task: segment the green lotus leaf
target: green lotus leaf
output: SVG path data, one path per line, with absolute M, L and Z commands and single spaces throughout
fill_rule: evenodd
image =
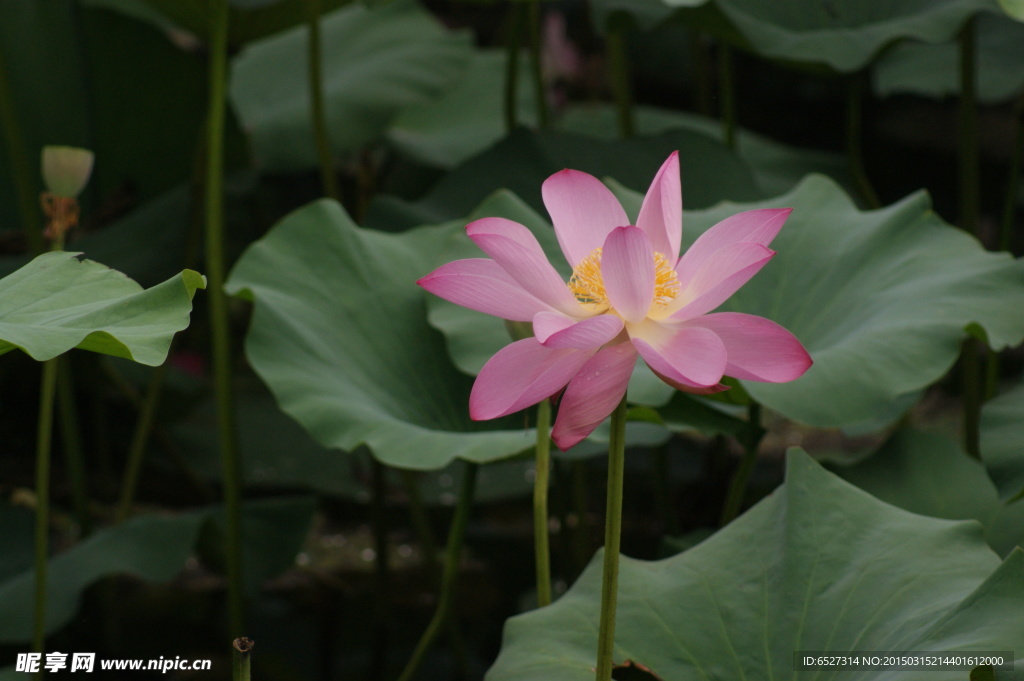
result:
M 397 114 L 406 107 L 422 103 L 440 95 L 466 70 L 471 54 L 469 34 L 448 32 L 426 11 L 413 2 L 400 1 L 372 10 L 356 4 L 325 15 L 322 20 L 323 78 L 326 123 L 333 152 L 343 155 L 381 138 Z M 253 151 L 264 170 L 291 171 L 314 167 L 317 162 L 310 113 L 308 79 L 295 74 L 306 74 L 308 29 L 303 25 L 249 45 L 232 61 L 230 96 L 245 129 L 252 135 Z
M 793 678 L 794 653 L 801 651 L 1011 651 L 1024 647 L 1024 551 L 1016 548 L 1002 564 L 983 541 L 978 523 L 940 520 L 915 515 L 882 503 L 823 470 L 799 449 L 788 455 L 786 482 L 781 488 L 717 534 L 681 554 L 655 563 L 624 558 L 620 566 L 616 637 L 613 658 L 617 664 L 634 663 L 648 668 L 655 678 L 715 680 Z M 485 678 L 489 681 L 547 678 L 582 681 L 593 678 L 601 593 L 601 557 L 599 553 L 573 587 L 552 605 L 508 620 L 501 653 Z M 889 671 L 853 672 L 829 669 L 813 673 L 818 679 L 883 679 L 903 681 L 935 679 L 935 671 Z
M 211 23 L 210 4 L 204 0 L 83 0 L 84 4 L 111 9 L 150 24 L 163 31 L 172 30 L 185 31 L 206 40 L 208 36 Z M 228 36 L 230 45 L 237 45 L 262 38 L 307 20 L 309 13 L 308 0 L 272 0 L 268 1 L 229 0 Z M 320 0 L 322 12 L 328 12 L 336 8 L 349 4 L 352 0 Z
M 77 610 L 81 593 L 88 585 L 108 574 L 130 574 L 149 581 L 166 581 L 178 574 L 191 554 L 197 533 L 206 515 L 200 512 L 171 517 L 151 515 L 135 518 L 120 525 L 99 531 L 73 548 L 51 559 L 49 565 L 46 630 L 51 633 L 70 621 Z M 34 572 L 31 568 L 0 584 L 0 641 L 7 643 L 31 640 L 33 619 L 25 614 L 32 612 Z
M 33 563 L 33 551 L 34 513 L 27 508 L 5 504 L 0 505 L 0 580 L 4 580 L 32 567 Z
M 852 192 L 853 183 L 850 177 L 848 161 L 840 154 L 788 146 L 743 128 L 736 131 L 736 153 L 752 170 L 763 196 L 774 196 L 790 190 L 808 174 L 815 173 L 827 175 Z M 721 121 L 694 114 L 641 105 L 634 108 L 635 125 L 639 135 L 650 136 L 680 128 L 704 134 L 717 141 L 721 141 L 723 133 Z M 613 106 L 604 104 L 587 104 L 570 107 L 558 122 L 559 128 L 609 139 L 618 137 L 617 114 Z M 685 154 L 680 159 L 684 169 L 693 164 L 699 171 L 705 162 L 703 158 Z M 701 207 L 700 203 L 692 203 L 684 182 L 684 204 L 693 207 Z M 720 196 L 719 199 L 742 200 L 735 196 Z M 612 171 L 611 176 L 621 180 L 619 175 Z
M 235 410 L 239 428 L 240 450 L 245 453 L 242 468 L 244 485 L 249 489 L 303 489 L 358 503 L 369 503 L 371 499 L 369 480 L 371 459 L 365 452 L 356 451 L 344 456 L 319 444 L 294 419 L 283 413 L 271 395 L 260 385 L 236 391 Z M 220 461 L 215 399 L 211 398 L 196 404 L 194 409 L 169 430 L 183 459 L 190 470 L 205 479 L 218 482 L 223 481 L 223 467 Z M 516 459 L 491 463 L 478 471 L 473 500 L 478 503 L 496 502 L 529 495 L 533 489 L 528 472 L 532 471 L 533 460 Z M 465 464 L 457 461 L 440 470 L 423 472 L 414 477 L 421 499 L 426 505 L 450 505 L 454 503 Z M 389 505 L 401 506 L 408 503 L 403 476 L 388 468 L 385 473 Z
M 691 0 L 661 0 L 666 11 L 657 17 L 647 1 L 642 3 L 637 15 L 644 25 L 650 25 L 653 18 L 670 17 L 687 25 L 708 31 L 729 42 L 768 58 L 846 73 L 854 72 L 864 67 L 889 45 L 907 38 L 932 44 L 952 39 L 971 16 L 984 11 L 999 12 L 995 0 L 860 0 L 856 2 L 809 0 L 778 0 L 771 2 L 756 0 L 718 0 L 702 3 Z M 599 0 L 594 4 L 595 19 L 601 27 L 615 11 L 630 10 L 619 0 Z
M 1003 499 L 1018 499 L 1024 495 L 1024 383 L 985 403 L 982 409 L 981 423 L 980 448 L 984 462 Z
M 76 347 L 128 359 L 154 366 L 164 362 L 173 334 L 188 326 L 192 300 L 196 289 L 205 287 L 205 277 L 190 270 L 146 290 L 124 275 L 96 262 L 78 260 L 75 253 L 53 252 L 39 256 L 15 272 L 0 280 L 0 354 L 19 348 L 38 361 L 47 360 Z
M 476 155 L 502 138 L 506 132 L 505 109 L 505 75 L 507 56 L 505 51 L 488 50 L 475 52 L 466 71 L 457 84 L 438 98 L 401 110 L 386 134 L 388 140 L 397 150 L 420 162 L 443 168 L 451 168 Z M 536 121 L 536 107 L 532 77 L 528 70 L 528 62 L 524 54 L 520 59 L 518 95 L 516 99 L 517 121 L 531 126 Z
M 251 327 L 246 338 L 246 353 L 253 368 L 268 385 L 282 409 L 305 427 L 324 446 L 349 451 L 364 443 L 380 461 L 399 467 L 417 469 L 440 468 L 457 458 L 480 462 L 505 458 L 533 446 L 534 436 L 521 417 L 481 423 L 468 419 L 468 398 L 472 379 L 451 366 L 442 336 L 426 323 L 425 293 L 414 282 L 437 266 L 442 243 L 462 228 L 462 222 L 426 227 L 395 235 L 357 227 L 336 202 L 318 201 L 291 214 L 243 254 L 231 274 L 226 288 L 254 301 Z
M 390 230 L 463 218 L 500 187 L 512 191 L 536 211 L 543 212 L 540 187 L 549 176 L 565 168 L 574 168 L 600 177 L 611 176 L 634 189 L 645 191 L 660 166 L 672 151 L 679 151 L 683 162 L 681 172 L 686 204 L 691 207 L 707 207 L 725 199 L 741 201 L 764 197 L 749 166 L 722 143 L 703 134 L 685 130 L 672 130 L 659 135 L 621 140 L 598 140 L 591 136 L 550 130 L 535 132 L 520 128 L 514 131 L 488 150 L 464 163 L 446 175 L 419 201 L 408 203 L 389 198 L 376 201 L 367 214 L 366 225 Z
M 222 506 L 175 515 L 143 515 L 101 530 L 49 561 L 47 589 L 46 633 L 53 633 L 69 622 L 75 615 L 84 589 L 107 575 L 129 575 L 151 582 L 165 582 L 177 575 L 193 553 L 203 524 L 223 514 Z M 307 532 L 313 508 L 312 498 L 287 498 L 246 502 L 242 508 L 244 528 L 243 553 L 251 559 L 250 582 L 259 576 L 270 578 L 294 562 L 294 556 Z M 30 567 L 0 583 L 0 643 L 28 642 L 32 637 L 32 607 L 34 570 Z
M 938 380 L 955 361 L 967 326 L 977 324 L 986 331 L 990 345 L 997 349 L 1019 344 L 1024 336 L 1024 318 L 1018 313 L 1024 303 L 1024 262 L 1003 253 L 987 253 L 974 238 L 943 222 L 932 210 L 928 196 L 922 191 L 879 211 L 860 211 L 839 187 L 825 177 L 811 176 L 788 194 L 757 204 L 723 204 L 710 210 L 687 212 L 684 217 L 683 249 L 713 224 L 739 211 L 765 207 L 793 207 L 793 212 L 771 246 L 778 255 L 756 276 L 719 309 L 766 316 L 788 328 L 804 343 L 815 363 L 801 379 L 785 384 L 742 382 L 753 398 L 788 417 L 814 426 L 854 428 L 891 414 L 891 403 Z M 642 196 L 613 187 L 631 215 L 637 212 Z
M 979 461 L 968 456 L 958 444 L 943 434 L 907 429 L 896 432 L 881 448 L 856 465 L 837 467 L 836 474 L 880 500 L 911 512 L 943 519 L 974 519 L 982 523 L 988 544 L 1000 555 L 1005 555 L 1024 540 L 1024 504 L 1001 504 L 995 487 Z
M 960 91 L 960 49 L 957 41 L 933 45 L 905 42 L 895 46 L 878 60 L 872 71 L 874 91 L 883 96 L 907 93 L 937 98 L 958 95 Z M 985 13 L 979 16 L 975 23 L 976 36 L 977 96 L 981 102 L 990 104 L 1004 101 L 1013 97 L 1024 88 L 1024 24 L 1001 15 Z
M 1006 14 L 1019 21 L 1024 21 L 1024 0 L 999 0 L 999 4 Z

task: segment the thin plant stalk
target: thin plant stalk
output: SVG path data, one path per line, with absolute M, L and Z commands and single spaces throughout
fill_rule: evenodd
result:
M 690 57 L 693 64 L 696 89 L 696 108 L 698 113 L 709 118 L 713 116 L 713 96 L 712 92 L 713 82 L 713 69 L 704 36 L 696 33 L 690 43 Z
M 240 637 L 233 640 L 233 656 L 234 660 L 233 669 L 233 681 L 250 681 L 251 677 L 251 654 L 254 647 L 254 643 L 251 639 L 244 637 Z
M 546 399 L 537 404 L 536 445 L 536 456 L 533 499 L 535 563 L 537 598 L 538 607 L 549 605 L 552 600 L 549 537 L 548 496 L 550 473 L 550 441 L 551 401 Z
M 424 559 L 424 565 L 429 577 L 433 582 L 438 565 L 437 544 L 429 519 L 427 511 L 421 496 L 415 475 L 412 471 L 402 469 L 401 474 L 403 487 L 409 504 L 410 517 L 412 528 L 419 542 Z
M 1021 175 L 1021 166 L 1024 161 L 1024 94 L 1020 94 L 1014 105 L 1014 140 L 1007 183 L 1007 187 L 1001 220 L 997 249 L 1003 251 L 1008 251 L 1012 248 L 1013 236 L 1013 226 L 1017 204 L 1017 190 Z
M 621 536 L 625 446 L 625 434 L 627 406 L 625 395 L 611 416 L 607 489 L 605 542 L 603 561 L 603 573 L 601 597 L 601 607 L 596 674 L 596 681 L 610 681 L 612 677 L 618 583 L 620 542 Z
M 533 78 L 539 129 L 546 129 L 549 125 L 549 114 L 545 86 L 543 78 L 543 67 L 541 49 L 541 24 L 542 18 L 540 8 L 540 0 L 530 0 L 528 8 L 529 41 L 530 57 L 530 66 Z
M 866 206 L 871 209 L 879 208 L 881 204 L 877 194 L 868 178 L 864 165 L 861 140 L 862 136 L 862 116 L 864 81 L 860 75 L 850 76 L 848 87 L 847 96 L 846 142 L 848 165 L 853 181 Z
M 1006 192 L 997 244 L 997 251 L 1011 251 L 1013 238 L 1013 226 L 1017 203 L 1017 188 L 1020 181 L 1021 164 L 1024 159 L 1024 93 L 1017 98 L 1014 107 L 1014 137 Z M 993 351 L 988 357 L 985 398 L 990 400 L 997 393 L 1000 371 L 1000 355 Z
M 518 107 L 517 99 L 519 68 L 519 53 L 522 40 L 523 8 L 522 3 L 514 2 L 510 4 L 508 12 L 507 45 L 504 97 L 504 113 L 506 128 L 509 132 L 518 125 Z
M 37 438 L 36 459 L 36 497 L 34 615 L 32 651 L 44 653 L 46 620 L 48 549 L 49 540 L 50 476 L 54 407 L 58 373 L 58 357 L 43 362 Z
M 629 78 L 629 70 L 625 39 L 625 28 L 620 21 L 612 21 L 608 29 L 606 40 L 607 51 L 610 67 L 611 86 L 616 107 L 620 137 L 629 138 L 635 134 L 635 126 L 632 95 Z
M 152 434 L 169 459 L 178 469 L 181 475 L 188 480 L 195 494 L 208 503 L 213 503 L 216 495 L 210 487 L 188 464 L 167 433 L 162 431 L 158 424 L 154 423 L 151 427 Z M 101 369 L 113 388 L 131 403 L 132 407 L 140 414 L 145 407 L 145 400 L 138 390 L 124 378 L 107 358 L 103 358 L 100 362 Z
M 680 534 L 681 530 L 677 516 L 673 508 L 669 459 L 668 444 L 657 447 L 654 453 L 653 475 L 654 473 L 653 487 L 655 502 L 662 520 L 662 534 L 673 536 Z
M 410 681 L 416 676 L 426 656 L 453 612 L 463 543 L 476 485 L 478 465 L 474 463 L 466 463 L 461 487 L 447 542 L 442 573 L 442 585 L 436 610 L 426 629 L 419 640 L 412 656 L 397 681 Z
M 163 380 L 167 365 L 166 361 L 156 368 L 152 375 L 140 408 L 138 419 L 133 433 L 116 516 L 116 522 L 122 522 L 127 519 L 134 501 L 144 453 L 154 421 L 163 386 Z
M 34 611 L 32 649 L 36 652 L 44 652 L 46 623 L 50 498 L 50 478 L 54 414 L 59 372 L 59 357 L 53 357 L 43 363 L 41 381 L 39 411 L 36 445 L 36 512 L 34 564 Z M 51 243 L 51 251 L 63 251 L 64 235 L 60 232 Z
M 744 448 L 744 453 L 739 466 L 732 478 L 720 520 L 720 525 L 725 526 L 739 515 L 749 482 L 752 473 L 757 460 L 758 448 L 764 431 L 761 426 L 762 410 L 760 403 L 752 402 L 748 410 L 748 419 L 751 429 L 748 435 L 744 437 L 741 443 Z
M 442 563 L 437 551 L 437 545 L 427 512 L 418 489 L 415 476 L 411 471 L 402 470 L 403 485 L 409 502 L 411 520 L 414 532 L 419 540 L 424 558 L 424 569 L 429 581 L 437 584 L 440 589 Z M 462 635 L 457 622 L 448 618 L 448 638 L 462 678 L 468 677 L 469 664 Z
M 335 200 L 340 200 L 338 191 L 325 115 L 322 66 L 323 62 L 320 24 L 321 16 L 321 0 L 307 0 L 309 14 L 308 23 L 309 36 L 308 45 L 308 69 L 312 123 L 319 164 L 324 195 Z
M 967 20 L 960 37 L 960 109 L 959 114 L 960 166 L 959 179 L 960 225 L 963 230 L 979 238 L 980 219 L 978 139 L 976 89 L 976 45 L 974 20 Z M 981 405 L 985 388 L 982 384 L 984 377 L 983 365 L 988 350 L 974 338 L 967 338 L 962 345 L 961 369 L 962 373 L 963 427 L 964 446 L 967 453 L 976 458 L 980 458 L 979 442 Z
M 960 36 L 960 84 L 961 88 L 959 116 L 960 168 L 959 176 L 960 186 L 960 216 L 961 228 L 977 237 L 979 233 L 979 173 L 976 80 L 976 58 L 974 21 L 969 19 Z
M 721 105 L 721 116 L 723 131 L 723 138 L 729 149 L 736 150 L 737 115 L 735 97 L 736 90 L 733 63 L 733 51 L 729 46 L 719 42 L 718 51 L 719 89 Z
M 371 458 L 371 480 L 372 486 L 370 510 L 370 523 L 374 540 L 374 588 L 376 596 L 373 617 L 373 639 L 369 679 L 381 679 L 389 646 L 390 634 L 386 614 L 388 607 L 388 600 L 390 578 L 386 498 L 387 492 L 386 467 L 376 459 Z
M 961 358 L 963 417 L 963 440 L 964 448 L 968 455 L 980 460 L 980 418 L 983 399 L 982 390 L 983 362 L 987 349 L 979 340 L 972 336 L 967 336 L 961 345 Z
M 587 466 L 585 460 L 574 460 L 569 463 L 572 514 L 576 519 L 576 525 L 573 529 L 571 545 L 574 572 L 576 576 L 582 572 L 589 560 L 592 549 L 589 541 L 587 524 L 589 504 L 588 495 L 589 487 Z
M 0 53 L 0 126 L 10 165 L 10 170 L 15 188 L 16 199 L 24 233 L 30 251 L 37 254 L 43 252 L 45 244 L 40 227 L 40 214 L 32 167 L 24 149 L 22 132 L 19 124 L 10 81 L 2 53 Z
M 91 534 L 92 524 L 89 512 L 89 500 L 87 479 L 82 448 L 81 433 L 74 391 L 74 386 L 70 363 L 70 356 L 63 356 L 58 358 L 57 402 L 59 425 L 61 433 L 61 441 L 67 464 L 76 518 L 83 536 Z
M 244 630 L 243 569 L 242 561 L 241 474 L 238 452 L 231 379 L 231 365 L 227 299 L 223 288 L 224 277 L 223 155 L 227 81 L 228 0 L 210 0 L 209 93 L 207 124 L 207 161 L 205 179 L 205 255 L 212 343 L 212 360 L 218 419 L 219 443 L 222 461 L 226 532 L 225 558 L 228 583 L 228 600 L 231 634 L 237 636 Z

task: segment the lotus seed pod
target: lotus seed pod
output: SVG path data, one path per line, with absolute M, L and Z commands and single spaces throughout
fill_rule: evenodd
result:
M 94 155 L 92 151 L 86 149 L 66 146 L 45 146 L 42 152 L 42 173 L 49 192 L 58 197 L 74 198 L 83 190 L 89 179 L 93 165 Z

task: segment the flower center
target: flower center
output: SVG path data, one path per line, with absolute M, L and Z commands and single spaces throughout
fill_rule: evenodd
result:
M 597 306 L 602 312 L 610 306 L 601 270 L 602 248 L 598 247 L 576 266 L 568 283 L 569 289 L 580 304 Z M 653 252 L 655 267 L 654 297 L 652 306 L 665 306 L 679 294 L 680 286 L 676 272 L 670 265 L 668 260 L 661 252 Z

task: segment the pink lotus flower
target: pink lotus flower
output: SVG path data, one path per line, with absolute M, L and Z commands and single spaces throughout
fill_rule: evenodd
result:
M 555 174 L 543 183 L 542 194 L 561 249 L 574 272 L 567 284 L 552 266 L 527 227 L 503 218 L 483 218 L 467 225 L 467 234 L 490 258 L 449 262 L 417 282 L 423 288 L 454 303 L 512 321 L 532 322 L 534 337 L 514 342 L 495 354 L 480 371 L 470 396 L 470 417 L 477 421 L 509 415 L 563 391 L 551 438 L 563 452 L 589 435 L 614 409 L 624 395 L 638 354 L 661 380 L 684 392 L 707 394 L 727 389 L 720 382 L 724 374 L 750 381 L 785 382 L 799 378 L 812 364 L 808 353 L 790 332 L 766 318 L 734 312 L 711 313 L 762 268 L 774 254 L 768 247 L 792 209 L 758 209 L 734 215 L 709 228 L 681 258 L 682 207 L 678 157 L 674 152 L 661 167 L 644 199 L 636 224 L 632 226 L 617 199 L 599 180 L 583 172 L 567 169 Z

